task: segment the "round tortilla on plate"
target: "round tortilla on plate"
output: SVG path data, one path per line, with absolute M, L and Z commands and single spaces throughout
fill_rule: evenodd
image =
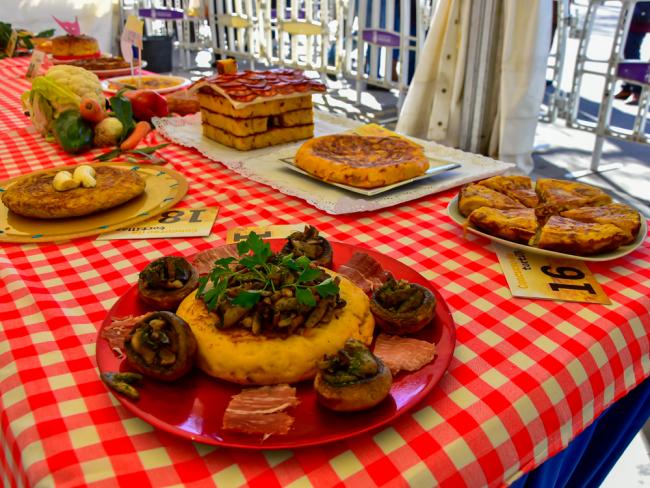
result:
M 104 165 L 95 165 L 95 172 L 96 186 L 91 188 L 78 187 L 67 191 L 59 191 L 55 190 L 52 183 L 56 174 L 63 169 L 56 169 L 29 174 L 17 179 L 2 195 L 2 202 L 14 213 L 30 218 L 51 219 L 77 217 L 86 215 L 118 206 L 142 194 L 145 189 L 145 180 L 135 171 Z

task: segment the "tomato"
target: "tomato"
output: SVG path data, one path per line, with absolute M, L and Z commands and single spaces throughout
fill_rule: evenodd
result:
M 169 114 L 168 104 L 166 99 L 158 93 L 152 90 L 134 90 L 125 92 L 124 96 L 130 100 L 132 106 L 134 118 L 139 121 L 145 121 L 150 122 L 152 117 L 163 117 Z

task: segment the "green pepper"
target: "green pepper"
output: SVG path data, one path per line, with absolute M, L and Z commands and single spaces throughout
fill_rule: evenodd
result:
M 73 154 L 79 153 L 90 149 L 92 146 L 94 134 L 91 126 L 81 118 L 79 110 L 70 109 L 63 112 L 58 116 L 54 122 L 54 134 L 57 141 L 62 148 L 67 152 Z

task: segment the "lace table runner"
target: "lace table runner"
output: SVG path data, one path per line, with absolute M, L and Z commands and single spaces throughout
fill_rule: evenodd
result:
M 171 118 L 157 118 L 153 120 L 156 127 L 166 138 L 180 145 L 194 148 L 207 157 L 252 180 L 269 186 L 285 194 L 297 197 L 330 214 L 345 214 L 382 209 L 452 188 L 473 181 L 497 175 L 511 169 L 514 165 L 440 145 L 434 142 L 412 139 L 424 147 L 426 155 L 433 158 L 437 156 L 462 164 L 459 168 L 418 181 L 372 197 L 359 195 L 304 176 L 286 167 L 279 159 L 292 157 L 303 142 L 294 143 L 242 152 L 222 145 L 202 135 L 200 113 L 191 116 Z M 315 135 L 319 136 L 346 131 L 358 127 L 361 123 L 322 112 L 315 112 Z

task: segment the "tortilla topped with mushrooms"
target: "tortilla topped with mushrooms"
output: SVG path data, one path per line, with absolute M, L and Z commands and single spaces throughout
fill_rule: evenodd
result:
M 318 266 L 305 256 L 295 258 L 291 255 L 273 254 L 268 243 L 264 242 L 252 232 L 247 241 L 238 243 L 239 258 L 231 257 L 218 259 L 208 275 L 199 279 L 199 288 L 183 300 L 175 313 L 189 324 L 197 340 L 198 348 L 198 366 L 208 374 L 234 383 L 265 385 L 296 382 L 312 378 L 316 375 L 318 361 L 325 355 L 333 354 L 344 346 L 347 339 L 356 338 L 369 345 L 373 337 L 374 323 L 367 295 L 349 280 L 334 272 Z
M 195 291 L 180 304 L 177 312 L 190 326 L 198 342 L 198 366 L 209 375 L 240 384 L 268 385 L 282 383 L 292 383 L 312 378 L 316 375 L 318 361 L 325 355 L 331 355 L 343 347 L 347 339 L 356 338 L 369 345 L 372 340 L 375 320 L 370 312 L 368 297 L 362 290 L 345 278 L 341 277 L 339 284 L 341 298 L 347 303 L 327 324 L 302 329 L 298 332 L 286 336 L 278 334 L 255 334 L 247 328 L 218 328 L 218 315 L 209 311 L 204 301 L 196 298 Z M 341 276 L 327 269 L 328 274 L 335 277 Z

